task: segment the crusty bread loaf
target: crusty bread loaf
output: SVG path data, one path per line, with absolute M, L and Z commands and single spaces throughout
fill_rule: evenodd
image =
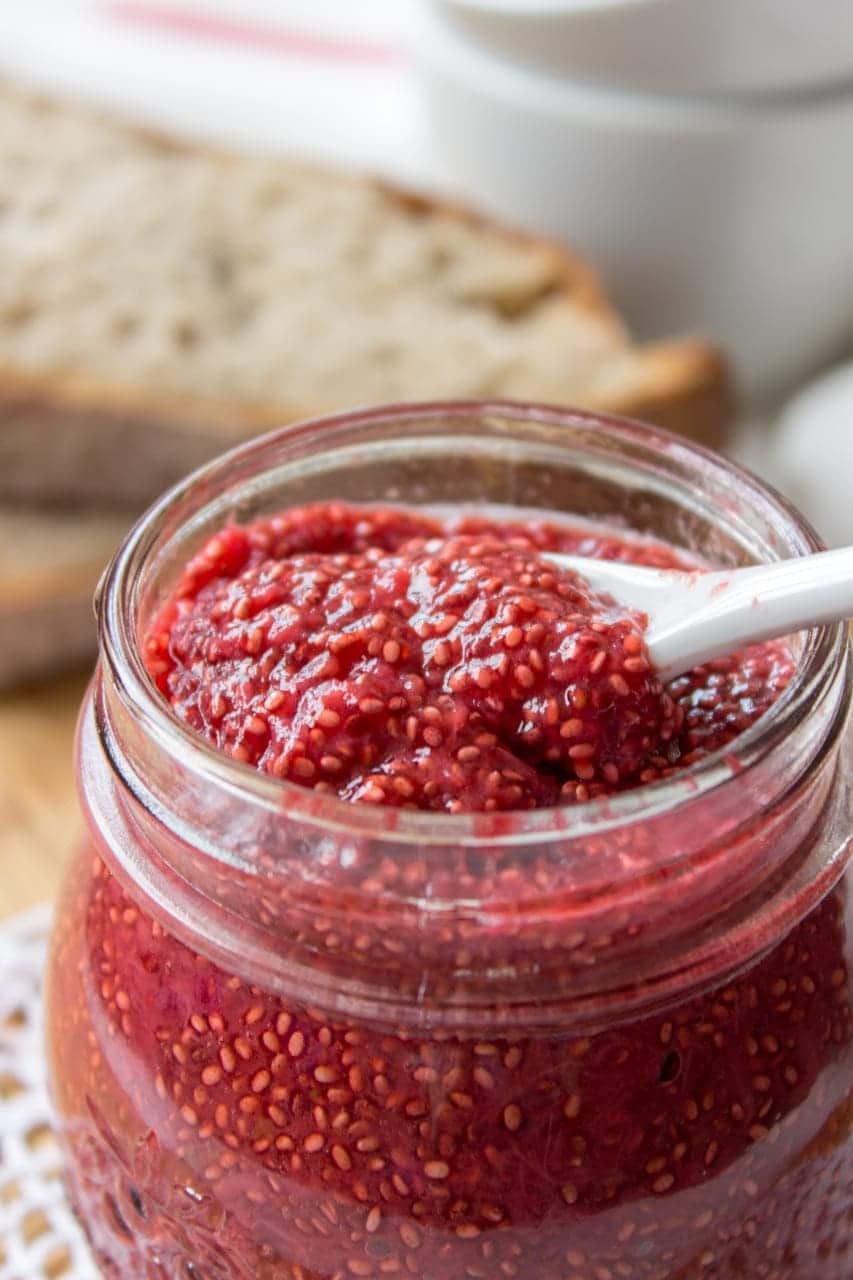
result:
M 475 217 L 359 178 L 315 172 L 274 159 L 231 155 L 182 144 L 6 86 L 0 88 L 0 497 L 142 503 L 181 473 L 231 442 L 283 421 L 358 404 L 405 399 L 502 396 L 577 404 L 644 417 L 718 444 L 727 417 L 728 393 L 723 365 L 714 351 L 697 340 L 634 347 L 590 270 L 562 249 L 494 227 Z
M 91 658 L 95 634 L 92 599 L 96 584 L 111 555 L 130 523 L 130 517 L 70 513 L 62 515 L 0 509 L 0 688 L 56 670 L 67 669 Z

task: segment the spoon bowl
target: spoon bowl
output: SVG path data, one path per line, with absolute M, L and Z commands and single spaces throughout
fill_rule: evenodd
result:
M 608 594 L 625 606 L 644 613 L 648 620 L 645 640 L 650 659 L 665 682 L 711 659 L 729 654 L 745 645 L 853 616 L 853 546 L 778 562 L 716 571 L 662 570 L 617 562 L 545 552 L 544 559 L 581 575 L 594 590 Z

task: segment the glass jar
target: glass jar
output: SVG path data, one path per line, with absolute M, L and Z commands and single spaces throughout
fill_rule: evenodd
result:
M 848 650 L 841 625 L 797 638 L 798 673 L 771 711 L 726 750 L 665 781 L 569 809 L 452 816 L 354 806 L 253 771 L 215 751 L 174 717 L 145 674 L 139 643 L 192 551 L 223 523 L 318 499 L 502 506 L 569 513 L 659 537 L 728 565 L 811 552 L 816 536 L 780 498 L 725 461 L 651 428 L 574 412 L 507 404 L 438 404 L 375 410 L 289 428 L 227 456 L 170 492 L 137 526 L 113 562 L 100 593 L 101 659 L 80 720 L 78 762 L 88 836 L 64 888 L 52 944 L 48 1021 L 53 1090 L 67 1145 L 69 1191 L 105 1275 L 140 1280 L 319 1280 L 395 1276 L 424 1280 L 849 1279 L 853 1272 L 853 1028 L 848 978 L 851 955 Z

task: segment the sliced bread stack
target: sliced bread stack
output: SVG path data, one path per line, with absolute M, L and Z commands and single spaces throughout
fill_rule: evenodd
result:
M 722 442 L 730 395 L 722 362 L 710 346 L 691 340 L 634 346 L 589 268 L 563 249 L 494 226 L 472 215 L 359 178 L 315 171 L 275 159 L 225 154 L 146 133 L 79 107 L 46 100 L 7 85 L 0 87 L 0 498 L 7 553 L 0 561 L 0 683 L 66 664 L 92 648 L 89 598 L 94 581 L 129 516 L 190 468 L 234 442 L 286 421 L 367 403 L 444 397 L 508 397 L 574 404 L 642 417 L 715 445 Z M 16 625 L 32 639 L 29 646 L 9 642 Z

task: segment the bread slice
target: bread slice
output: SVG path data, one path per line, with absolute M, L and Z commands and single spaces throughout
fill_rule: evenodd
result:
M 92 598 L 100 576 L 130 522 L 129 516 L 70 513 L 61 515 L 0 508 L 0 688 L 78 665 L 91 658 L 96 643 Z
M 184 471 L 241 438 L 286 421 L 367 403 L 442 397 L 508 397 L 575 404 L 648 418 L 712 444 L 720 444 L 730 405 L 721 357 L 699 340 L 634 347 L 591 270 L 564 249 L 489 224 L 474 215 L 364 179 L 303 168 L 277 159 L 221 153 L 140 131 L 78 106 L 61 105 L 7 85 L 0 87 L 0 498 L 124 504 L 144 502 Z

